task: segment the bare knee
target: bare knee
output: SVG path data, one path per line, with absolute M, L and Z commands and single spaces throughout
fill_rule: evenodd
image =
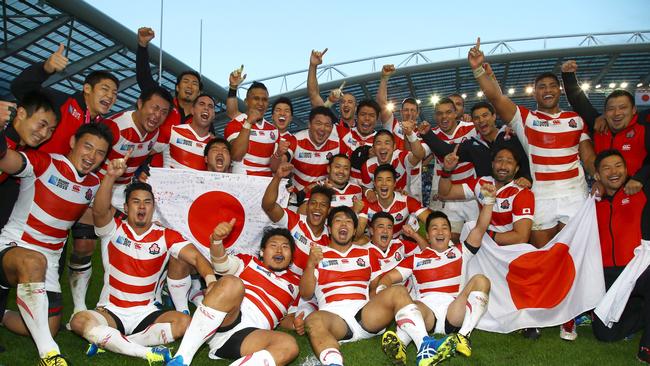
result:
M 192 318 L 188 315 L 183 313 L 179 313 L 171 322 L 172 334 L 175 339 L 178 339 L 183 336 L 185 332 L 189 326 Z
M 170 257 L 168 268 L 168 277 L 175 279 L 181 279 L 189 276 L 192 268 L 191 265 L 181 260 Z
M 268 350 L 271 354 L 277 365 L 286 365 L 298 357 L 299 353 L 299 348 L 295 338 L 287 334 L 283 333 L 274 334 L 272 343 L 269 345 Z
M 481 291 L 486 293 L 489 292 L 491 284 L 490 280 L 484 275 L 482 274 L 477 274 L 472 277 L 470 281 L 472 285 L 473 290 Z
M 74 239 L 73 244 L 73 253 L 79 257 L 92 256 L 95 248 L 96 243 L 96 239 L 84 239 L 78 238 L 80 239 Z
M 244 296 L 245 290 L 243 282 L 235 276 L 228 275 L 223 277 L 213 284 L 208 288 L 203 301 L 204 305 L 215 308 L 219 306 L 240 304 Z
M 21 263 L 17 266 L 18 276 L 18 283 L 41 282 L 45 281 L 45 274 L 47 266 L 47 258 L 42 254 L 34 251 L 30 251 L 25 253 L 19 261 Z
M 71 330 L 75 333 L 79 335 L 83 335 L 86 329 L 96 323 L 96 321 L 89 311 L 80 311 L 74 315 L 70 321 Z

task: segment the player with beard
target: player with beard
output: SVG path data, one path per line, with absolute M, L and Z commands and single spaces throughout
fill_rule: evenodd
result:
M 451 238 L 451 225 L 445 214 L 439 211 L 433 212 L 426 220 L 427 240 L 416 234 L 415 239 L 425 247 L 422 252 L 402 260 L 396 268 L 384 275 L 379 282 L 378 289 L 388 288 L 412 276 L 418 295 L 416 304 L 423 316 L 427 331 L 439 334 L 452 334 L 457 351 L 467 357 L 471 355 L 470 333 L 475 327 L 487 309 L 490 281 L 483 275 L 475 275 L 464 283 L 467 265 L 478 251 L 491 219 L 492 209 L 496 199 L 496 188 L 488 183 L 481 186 L 481 193 L 484 198 L 484 203 L 475 226 L 470 232 L 464 243 L 454 243 Z M 394 364 L 406 365 L 405 347 L 410 341 L 410 336 L 399 325 L 396 332 L 386 332 L 382 338 L 382 348 Z
M 175 356 L 167 365 L 172 366 L 190 365 L 193 357 L 203 343 L 207 342 L 210 348 L 209 354 L 210 358 L 237 359 L 232 365 L 251 364 L 259 365 L 280 366 L 288 364 L 298 356 L 299 350 L 295 339 L 286 333 L 274 331 L 282 317 L 287 315 L 289 307 L 298 299 L 299 277 L 287 269 L 290 265 L 295 244 L 290 232 L 283 228 L 268 228 L 264 233 L 261 243 L 259 258 L 245 254 L 227 255 L 222 242 L 230 235 L 235 219 L 218 224 L 211 235 L 211 253 L 214 270 L 222 278 L 209 287 L 202 304 L 198 308 Z
M 193 118 L 189 124 L 177 125 L 162 125 L 157 141 L 153 148 L 154 152 L 163 154 L 163 167 L 167 168 L 200 170 L 206 170 L 205 160 L 203 154 L 206 143 L 210 141 L 214 137 L 211 132 L 211 126 L 215 116 L 215 102 L 213 98 L 206 94 L 201 94 L 194 101 L 192 109 L 192 114 Z
M 333 192 L 331 207 L 345 206 L 352 207 L 357 213 L 363 208 L 362 203 L 362 187 L 350 182 L 351 163 L 349 157 L 345 154 L 341 153 L 333 156 L 329 159 L 328 171 L 328 175 L 327 179 L 311 184 L 302 191 L 306 199 L 310 198 L 312 189 L 318 185 L 330 188 Z M 299 213 L 306 213 L 307 201 L 299 207 Z
M 9 329 L 19 334 L 30 335 L 36 344 L 42 365 L 67 365 L 52 337 L 59 329 L 62 305 L 61 287 L 59 281 L 59 261 L 71 226 L 81 217 L 92 200 L 99 185 L 99 178 L 92 173 L 105 159 L 113 137 L 104 124 L 86 124 L 81 127 L 70 141 L 71 150 L 66 155 L 50 154 L 35 150 L 19 153 L 7 148 L 4 132 L 0 132 L 0 170 L 21 179 L 21 190 L 10 218 L 0 234 L 0 285 L 5 287 L 16 286 L 20 316 L 14 312 L 5 312 L 4 325 Z
M 231 160 L 230 157 L 230 144 L 224 138 L 217 137 L 217 138 L 210 140 L 206 145 L 204 149 L 204 157 L 208 172 L 230 173 Z
M 385 211 L 392 215 L 394 219 L 394 224 L 393 237 L 397 238 L 402 234 L 402 230 L 405 225 L 410 222 L 414 224 L 419 220 L 425 222 L 427 217 L 430 213 L 429 209 L 422 206 L 420 202 L 414 198 L 405 194 L 396 191 L 397 172 L 390 164 L 385 164 L 377 167 L 374 177 L 374 191 L 375 201 L 371 201 L 365 197 L 363 201 L 364 206 L 359 215 L 359 222 L 357 234 L 357 239 L 360 239 L 364 232 L 369 220 L 371 221 L 375 213 Z
M 92 343 L 87 353 L 90 357 L 97 352 L 97 347 L 130 356 L 146 359 L 149 363 L 169 360 L 169 351 L 163 347 L 150 347 L 172 342 L 183 335 L 190 321 L 190 316 L 177 311 L 163 311 L 154 305 L 156 286 L 170 256 L 177 258 L 196 268 L 208 284 L 217 281 L 209 262 L 197 249 L 177 232 L 153 223 L 154 197 L 151 186 L 141 182 L 132 183 L 125 189 L 125 201 L 122 209 L 126 216 L 126 220 L 115 218 L 111 203 L 114 183 L 122 177 L 128 168 L 129 151 L 121 158 L 116 158 L 105 165 L 105 172 L 92 207 L 96 233 L 101 238 L 104 284 L 97 309 L 77 312 L 70 321 L 71 330 Z
M 356 126 L 356 122 L 354 118 L 357 111 L 357 104 L 356 97 L 350 93 L 341 92 L 345 82 L 339 88 L 332 91 L 329 96 L 327 101 L 323 101 L 319 89 L 317 74 L 317 67 L 322 64 L 324 55 L 328 49 L 326 48 L 322 51 L 311 50 L 310 62 L 308 71 L 307 88 L 312 108 L 323 106 L 329 108 L 338 101 L 339 105 L 340 118 L 336 124 L 335 133 L 339 136 L 343 136 L 351 129 Z
M 481 187 L 485 184 L 495 185 L 496 189 L 496 202 L 494 206 L 491 221 L 487 232 L 498 245 L 509 245 L 529 242 L 532 225 L 532 221 L 535 209 L 534 194 L 529 189 L 518 186 L 514 179 L 518 171 L 520 156 L 507 147 L 501 147 L 493 152 L 492 169 L 492 175 L 477 178 L 474 182 L 459 184 L 453 184 L 449 176 L 442 176 L 440 180 L 439 193 L 442 198 L 451 200 L 470 199 L 477 199 L 480 207 L 484 205 L 484 201 L 481 195 Z M 460 145 L 456 145 L 455 149 L 450 154 L 446 156 L 443 165 L 443 171 L 453 171 L 458 164 L 459 158 L 457 154 Z
M 418 364 L 422 366 L 436 364 L 441 360 L 450 356 L 454 344 L 448 338 L 441 341 L 427 337 L 422 315 L 403 286 L 391 286 L 375 295 L 381 269 L 378 259 L 369 248 L 352 244 L 357 224 L 357 218 L 351 208 L 344 206 L 332 208 L 328 216 L 328 226 L 331 234 L 329 246 L 325 247 L 313 246 L 310 251 L 308 262 L 300 282 L 300 295 L 304 300 L 316 295 L 319 310 L 306 317 L 306 326 L 313 351 L 324 365 L 343 365 L 343 357 L 339 349 L 339 342 L 349 342 L 370 338 L 380 333 L 394 320 L 407 333 L 412 337 L 418 349 Z

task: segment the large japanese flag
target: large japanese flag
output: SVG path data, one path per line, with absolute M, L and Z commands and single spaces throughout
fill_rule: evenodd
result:
M 174 169 L 152 168 L 148 183 L 152 185 L 156 201 L 155 220 L 159 220 L 163 225 L 178 231 L 189 240 L 202 245 L 204 254 L 209 250 L 209 237 L 216 225 L 220 222 L 235 218 L 236 222 L 230 236 L 224 241 L 224 245 L 229 251 L 256 255 L 259 251 L 260 241 L 265 227 L 272 224 L 261 207 L 262 198 L 271 178 Z M 289 195 L 285 188 L 281 188 L 277 202 L 286 207 Z
M 499 246 L 485 234 L 480 251 L 468 264 L 468 278 L 476 274 L 484 274 L 492 281 L 488 309 L 478 325 L 479 329 L 495 332 L 506 333 L 523 328 L 552 326 L 561 324 L 588 310 L 595 308 L 605 293 L 601 255 L 594 199 L 590 197 L 573 219 L 544 248 L 536 249 L 527 243 L 508 246 Z

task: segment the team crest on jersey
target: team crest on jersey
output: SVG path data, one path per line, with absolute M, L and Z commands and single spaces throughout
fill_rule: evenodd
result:
M 568 123 L 569 127 L 573 128 L 577 128 L 577 123 L 574 119 L 570 119 L 570 121 Z
M 628 197 L 626 197 L 621 200 L 621 205 L 626 205 L 630 203 L 630 198 Z
M 420 261 L 416 263 L 416 268 L 422 266 L 427 265 L 431 263 L 431 259 L 427 259 Z
M 510 205 L 508 200 L 504 200 L 500 205 L 501 208 L 505 210 L 510 208 Z
M 131 242 L 127 237 L 123 236 L 120 235 L 116 240 L 116 243 L 124 246 L 129 247 L 131 246 Z
M 93 197 L 93 193 L 92 189 L 89 188 L 86 192 L 85 195 L 86 200 L 91 201 Z
M 533 120 L 532 123 L 533 126 L 536 127 L 549 127 L 549 123 L 548 121 L 540 120 Z
M 635 135 L 635 131 L 633 130 L 630 131 L 626 133 L 626 138 L 633 138 Z
M 395 216 L 395 220 L 398 221 L 402 221 L 404 218 L 402 214 L 400 213 L 399 213 Z
M 288 285 L 289 292 L 290 291 L 292 293 L 294 292 L 295 288 L 290 282 Z
M 631 144 L 625 144 L 623 145 L 621 150 L 626 151 L 630 151 L 631 149 Z
M 326 157 L 328 160 L 332 158 L 333 154 L 330 152 L 328 152 L 326 156 Z
M 67 190 L 69 186 L 69 182 L 66 181 L 54 175 L 51 175 L 48 180 L 48 183 L 58 188 L 65 190 Z
M 270 132 L 270 136 L 272 140 L 275 140 L 276 138 L 276 136 L 274 132 Z
M 449 259 L 455 259 L 456 257 L 456 253 L 453 251 L 449 251 L 446 253 L 446 257 Z
M 152 255 L 156 255 L 160 253 L 160 247 L 155 243 L 149 247 L 149 253 Z
M 396 252 L 394 256 L 395 260 L 400 261 L 401 261 L 402 257 L 400 253 L 398 252 Z
M 81 119 L 81 113 L 75 108 L 71 105 L 69 105 L 68 111 L 74 118 L 78 120 Z
M 365 267 L 366 265 L 365 260 L 362 258 L 358 258 L 356 262 L 356 264 L 360 267 Z

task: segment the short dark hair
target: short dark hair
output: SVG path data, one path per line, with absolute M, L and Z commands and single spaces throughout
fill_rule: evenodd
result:
M 444 104 L 449 104 L 453 106 L 454 111 L 456 111 L 456 107 L 453 101 L 453 100 L 448 97 L 442 97 L 444 98 L 440 98 L 434 107 L 434 111 L 438 106 Z
M 93 71 L 86 76 L 84 80 L 84 84 L 89 84 L 92 88 L 97 84 L 103 80 L 107 79 L 111 80 L 115 83 L 117 88 L 119 88 L 120 82 L 118 78 L 114 75 L 108 71 L 104 70 L 97 70 Z
M 333 113 L 331 109 L 324 106 L 319 106 L 312 108 L 309 115 L 309 123 L 313 120 L 316 115 L 323 115 L 328 117 L 331 119 L 332 123 L 335 123 L 337 119 L 336 115 Z
M 392 141 L 394 142 L 395 140 L 394 136 L 392 132 L 386 129 L 379 129 L 376 133 L 374 137 L 374 141 L 376 141 L 379 136 L 384 135 L 389 136 Z
M 373 109 L 378 117 L 379 117 L 381 111 L 381 107 L 380 106 L 375 100 L 369 99 L 364 99 L 357 104 L 356 113 L 358 117 L 359 112 L 362 107 L 369 107 Z
M 536 76 L 535 80 L 534 78 L 534 84 L 532 85 L 536 86 L 539 81 L 545 78 L 550 78 L 554 79 L 560 86 L 560 82 L 558 76 L 551 72 L 545 72 Z
M 519 153 L 512 147 L 507 145 L 497 145 L 492 150 L 492 154 L 491 159 L 493 162 L 499 152 L 503 150 L 508 150 L 513 156 L 518 166 L 521 162 L 521 157 Z
M 231 146 L 230 144 L 225 138 L 221 137 L 217 137 L 215 138 L 210 140 L 206 145 L 204 149 L 204 157 L 207 156 L 209 151 L 213 145 L 218 144 L 222 144 L 226 146 L 229 152 L 231 151 Z
M 598 171 L 603 160 L 606 158 L 613 156 L 618 156 L 622 159 L 624 163 L 626 163 L 624 157 L 620 151 L 616 149 L 608 149 L 598 153 L 595 159 L 594 164 L 596 171 Z
M 26 112 L 28 118 L 32 116 L 36 111 L 42 110 L 45 112 L 52 112 L 56 115 L 56 119 L 59 120 L 60 118 L 60 110 L 55 107 L 51 99 L 44 93 L 40 91 L 31 91 L 26 93 L 18 103 L 18 107 L 22 107 Z
M 267 243 L 270 238 L 274 236 L 280 236 L 284 237 L 288 240 L 290 247 L 292 255 L 295 249 L 295 242 L 289 230 L 285 228 L 282 228 L 269 226 L 263 229 L 263 234 L 263 238 L 262 236 L 260 247 L 262 250 L 266 248 Z
M 289 106 L 291 114 L 293 115 L 293 105 L 291 100 L 287 97 L 280 97 L 273 102 L 272 107 L 272 111 L 275 109 L 278 104 L 286 104 Z
M 150 100 L 154 95 L 156 95 L 167 101 L 173 107 L 173 98 L 168 90 L 160 86 L 155 86 L 153 87 L 142 91 L 138 99 L 143 104 Z
M 374 173 L 374 177 L 373 181 L 379 174 L 380 173 L 386 171 L 390 172 L 395 180 L 397 179 L 397 172 L 395 168 L 390 164 L 382 164 L 377 167 Z
M 401 103 L 402 108 L 405 105 L 403 104 L 407 104 L 407 103 L 416 105 L 416 106 L 419 111 L 419 105 L 416 99 L 412 97 L 408 97 L 404 99 L 403 100 Z
M 111 150 L 113 143 L 114 136 L 107 124 L 101 123 L 92 123 L 84 124 L 79 127 L 75 133 L 75 141 L 77 141 L 82 137 L 87 134 L 91 135 L 96 136 L 108 142 L 108 150 L 107 152 Z
M 393 216 L 389 213 L 384 211 L 379 211 L 381 212 L 376 212 L 372 217 L 371 221 L 370 222 L 370 226 L 372 226 L 376 220 L 383 218 L 388 219 L 392 222 L 390 223 L 394 223 L 395 220 Z
M 316 184 L 311 190 L 310 194 L 310 198 L 317 194 L 322 194 L 326 196 L 329 202 L 330 201 L 331 202 L 334 192 L 331 188 L 324 186 L 326 185 L 322 185 Z
M 347 216 L 353 220 L 355 230 L 358 226 L 358 218 L 356 214 L 352 208 L 347 206 L 337 206 L 339 207 L 332 208 L 329 212 L 327 220 L 327 224 L 331 229 L 332 225 L 332 222 L 334 218 L 334 216 L 340 212 L 342 212 Z
M 627 97 L 631 103 L 632 107 L 635 107 L 635 99 L 633 95 L 627 91 L 622 89 L 617 89 L 610 93 L 605 99 L 605 104 L 604 102 L 605 108 L 610 99 L 620 97 Z
M 150 184 L 143 182 L 138 181 L 134 181 L 134 182 L 129 184 L 125 189 L 125 202 L 128 202 L 129 199 L 131 194 L 135 191 L 141 190 L 144 191 L 149 192 L 151 195 L 152 199 L 154 199 L 154 194 L 152 190 L 152 186 Z
M 253 81 L 251 85 L 249 87 L 246 94 L 246 97 L 248 97 L 252 90 L 255 89 L 262 89 L 268 93 L 268 90 L 266 86 L 262 83 L 257 81 Z
M 201 75 L 197 72 L 193 70 L 185 70 L 178 75 L 176 80 L 175 87 L 179 86 L 184 76 L 189 75 L 193 76 L 198 80 L 199 84 L 199 91 L 203 90 L 203 85 Z
M 194 101 L 193 101 L 192 105 L 195 106 L 200 98 L 205 97 L 206 97 L 210 98 L 215 106 L 217 105 L 215 98 L 210 95 L 206 93 L 200 93 Z
M 439 218 L 443 218 L 447 223 L 450 228 L 451 228 L 451 224 L 449 219 L 447 215 L 441 211 L 432 211 L 429 215 L 426 220 L 426 224 L 425 227 L 427 232 L 428 230 L 431 222 L 435 219 Z
M 343 153 L 339 153 L 332 156 L 328 159 L 328 165 L 331 165 L 337 157 L 338 158 L 343 158 L 351 162 L 351 160 L 350 158 L 347 154 Z
M 491 113 L 491 114 L 495 114 L 496 112 L 494 107 L 491 103 L 483 101 L 482 101 L 475 103 L 471 108 L 470 114 L 473 114 L 475 110 L 479 109 L 484 108 L 488 109 Z

